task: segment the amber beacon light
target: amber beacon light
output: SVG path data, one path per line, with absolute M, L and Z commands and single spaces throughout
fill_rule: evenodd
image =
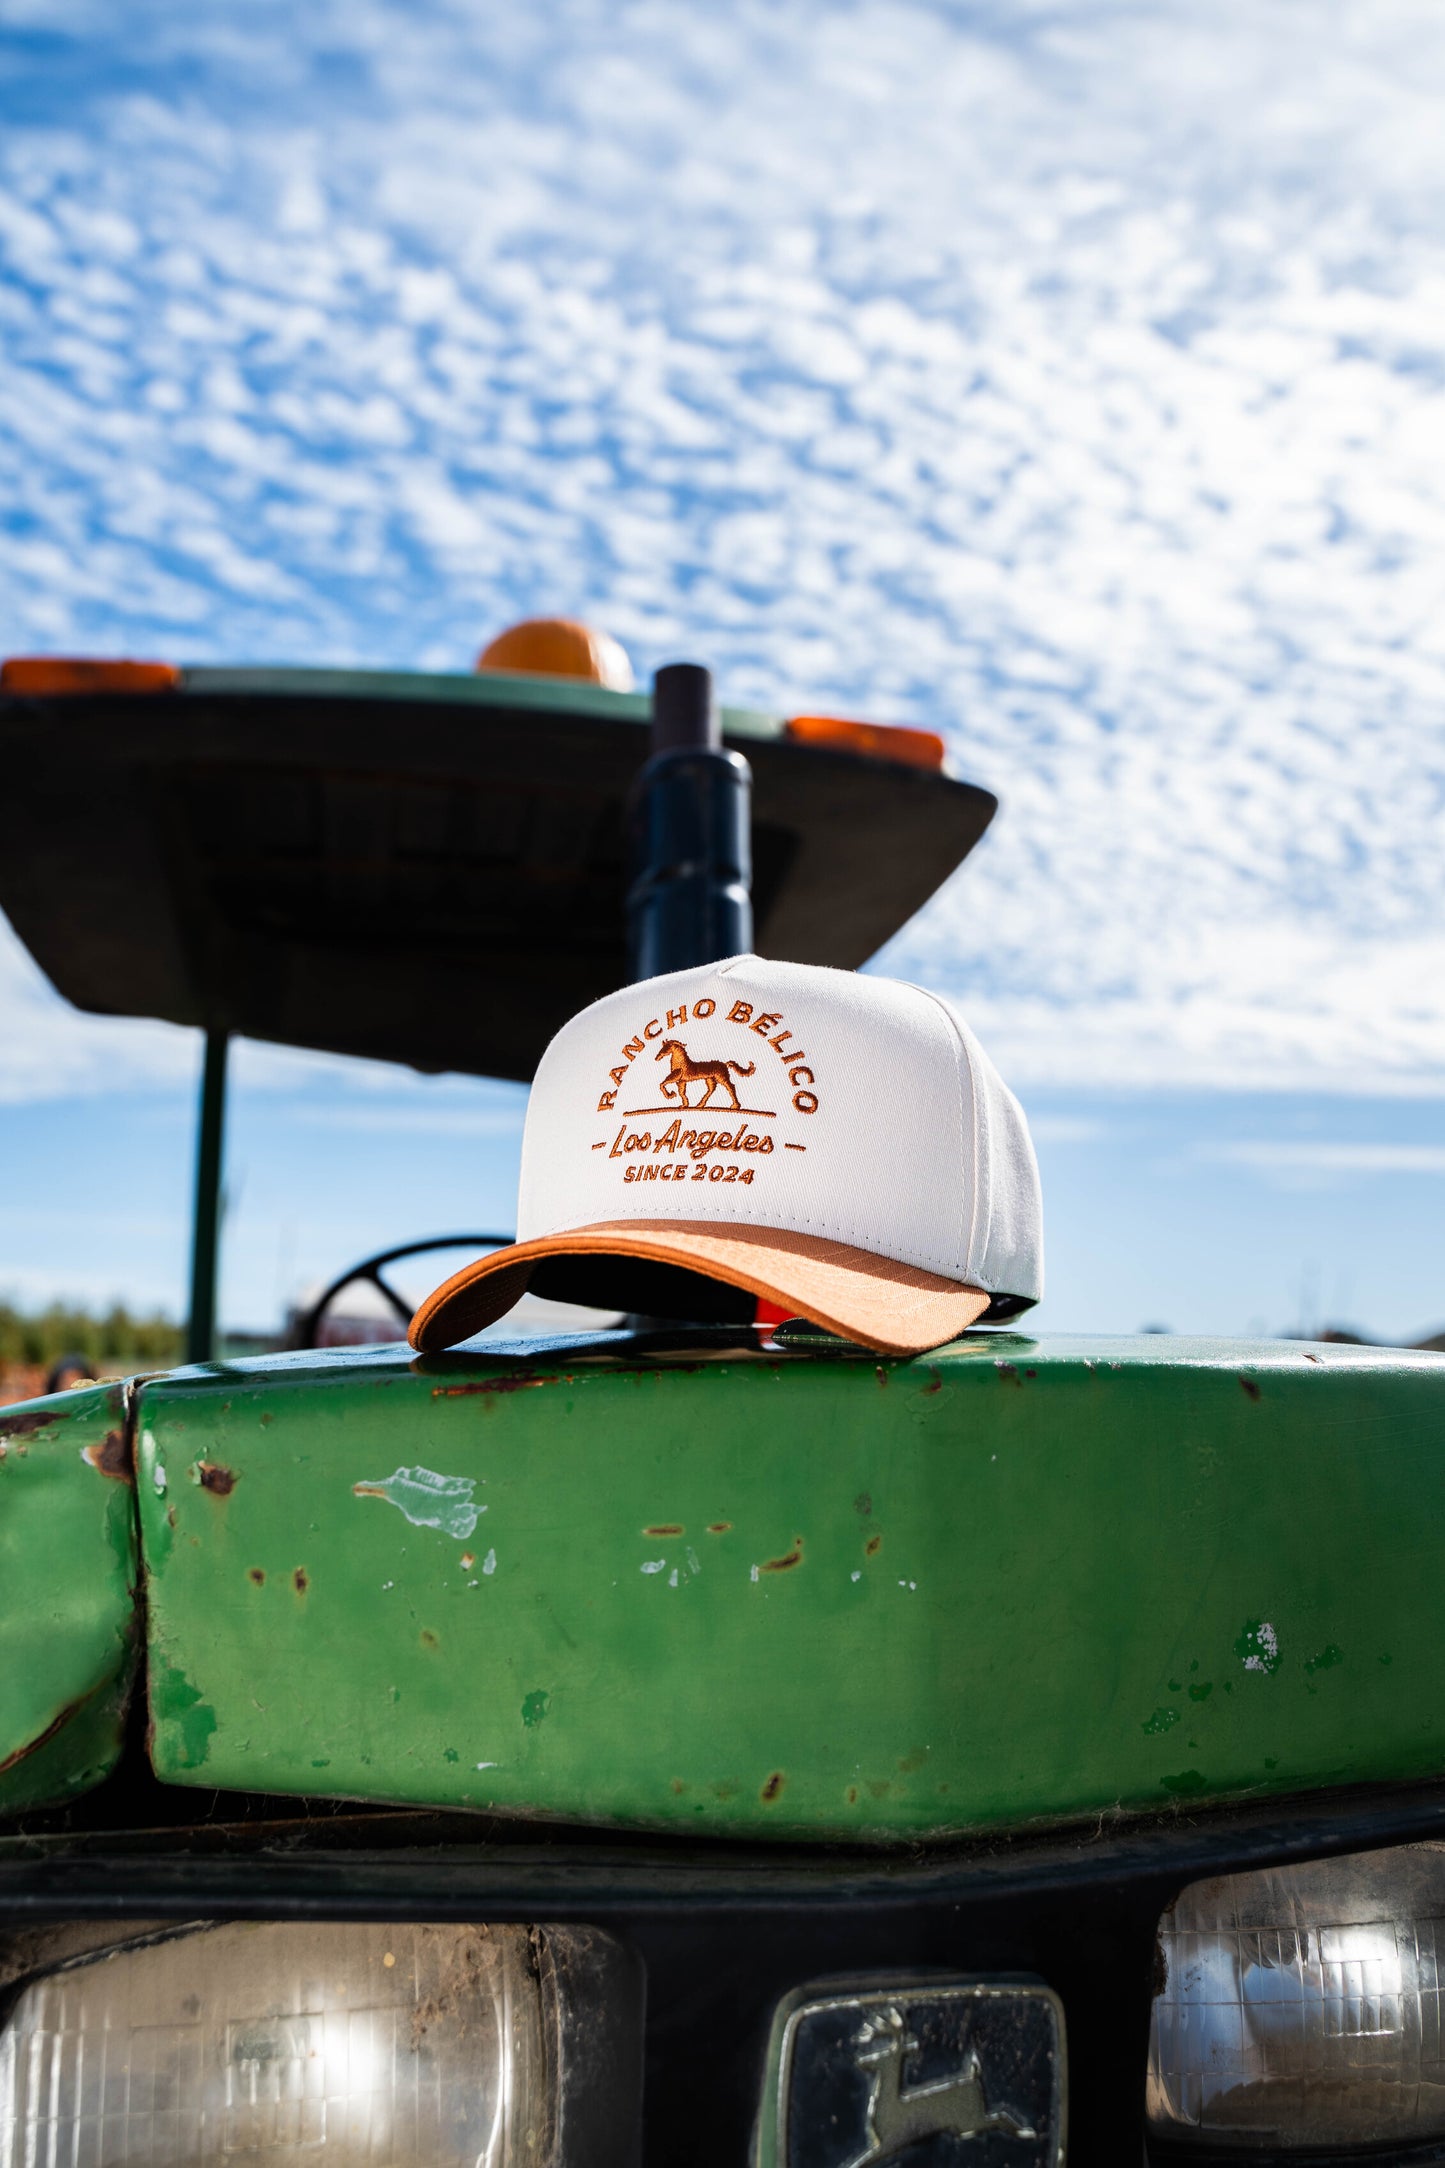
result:
M 172 690 L 179 683 L 181 672 L 169 663 L 126 660 L 55 657 L 13 657 L 0 664 L 0 692 L 18 696 L 71 696 L 101 693 L 148 694 Z
M 482 651 L 476 667 L 480 670 L 588 680 L 614 691 L 631 692 L 636 684 L 630 659 L 621 644 L 610 635 L 578 621 L 561 618 L 540 618 L 518 622 L 495 637 Z
M 931 731 L 899 726 L 886 726 L 819 715 L 803 715 L 790 718 L 785 725 L 786 735 L 795 741 L 858 756 L 890 761 L 936 772 L 944 769 L 945 745 L 941 736 Z

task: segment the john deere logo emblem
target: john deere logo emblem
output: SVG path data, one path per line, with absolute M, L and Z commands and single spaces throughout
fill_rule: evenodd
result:
M 918 2051 L 922 2043 L 907 2030 L 901 2010 L 891 2005 L 866 2018 L 855 2037 L 855 2061 L 873 2073 L 865 2119 L 869 2143 L 847 2168 L 873 2168 L 917 2141 L 933 2136 L 967 2139 L 993 2130 L 1030 2140 L 1038 2134 L 1007 2106 L 990 2107 L 977 2048 L 971 2045 L 960 2073 L 906 2089 L 902 2083 L 905 2059 Z
M 953 1981 L 895 1976 L 875 1983 L 821 1983 L 789 1994 L 776 2012 L 769 2058 L 768 2101 L 758 2128 L 756 2168 L 914 2168 L 1028 2168 L 1059 2168 L 1064 2158 L 1066 2083 L 1063 2013 L 1057 1997 L 1041 1983 L 1018 1980 Z
M 614 1135 L 594 1138 L 591 1149 L 623 1163 L 621 1171 L 625 1183 L 699 1181 L 752 1185 L 760 1162 L 777 1151 L 806 1153 L 806 1137 L 750 1128 L 751 1120 L 806 1130 L 807 1122 L 792 1122 L 793 1114 L 809 1117 L 820 1111 L 815 1071 L 780 1011 L 755 1013 L 751 1004 L 738 998 L 724 1011 L 707 995 L 647 1020 L 623 1046 L 596 1109 L 621 1119 Z M 777 1103 L 766 1107 L 743 1104 L 737 1081 L 754 1079 L 748 1098 L 765 1096 Z M 685 1122 L 684 1115 L 711 1115 L 721 1128 Z M 728 1053 L 725 1040 L 737 1033 L 750 1035 Z M 760 1039 L 777 1059 L 777 1068 L 756 1046 Z M 672 1117 L 663 1127 L 652 1127 L 654 1117 Z

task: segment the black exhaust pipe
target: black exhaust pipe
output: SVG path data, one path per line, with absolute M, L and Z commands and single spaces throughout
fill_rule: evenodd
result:
M 753 944 L 751 889 L 751 770 L 745 758 L 722 747 L 719 715 L 709 670 L 681 662 L 661 668 L 653 679 L 652 752 L 636 778 L 628 802 L 628 841 L 632 878 L 626 903 L 629 959 L 633 981 L 747 952 Z

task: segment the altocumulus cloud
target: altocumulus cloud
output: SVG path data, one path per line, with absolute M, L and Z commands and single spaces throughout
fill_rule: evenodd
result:
M 1029 1082 L 1241 1084 L 1435 1092 L 1445 1083 L 1445 771 L 1440 728 L 1445 677 L 1445 185 L 1437 159 L 1445 20 L 1427 0 L 1220 0 L 1216 6 L 736 4 L 708 11 L 570 0 L 511 10 L 379 0 L 178 9 L 9 1 L 0 94 L 2 627 L 5 647 L 462 667 L 486 630 L 539 606 L 592 612 L 629 642 L 644 670 L 680 652 L 711 660 L 733 699 L 942 722 L 959 766 L 1005 799 L 997 834 L 884 960 L 961 995 L 1011 1074 Z M 67 1018 L 14 957 L 2 960 L 4 1092 L 17 1096 L 167 1071 L 182 1056 L 173 1034 Z

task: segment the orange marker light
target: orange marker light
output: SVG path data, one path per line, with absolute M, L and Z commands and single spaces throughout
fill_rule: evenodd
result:
M 619 642 L 611 636 L 572 619 L 543 619 L 526 620 L 505 630 L 490 642 L 478 659 L 477 670 L 584 679 L 616 691 L 633 691 L 635 680 L 630 660 Z
M 152 694 L 173 689 L 180 682 L 180 669 L 167 663 L 51 657 L 17 657 L 0 664 L 0 692 L 23 696 L 65 696 L 101 693 Z
M 941 736 L 931 731 L 898 726 L 886 726 L 822 716 L 807 715 L 790 718 L 785 724 L 785 734 L 796 741 L 864 757 L 900 763 L 937 772 L 944 769 L 946 744 Z

